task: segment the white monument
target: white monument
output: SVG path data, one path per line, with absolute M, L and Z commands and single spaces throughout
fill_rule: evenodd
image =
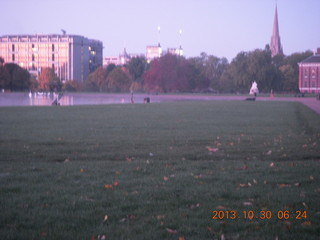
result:
M 259 92 L 256 81 L 255 80 L 252 84 L 249 94 L 252 95 L 256 96 Z

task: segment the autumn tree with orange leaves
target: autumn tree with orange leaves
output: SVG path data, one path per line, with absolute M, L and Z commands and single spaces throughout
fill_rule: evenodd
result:
M 60 91 L 62 85 L 60 80 L 52 68 L 43 68 L 38 78 L 39 85 L 39 89 L 43 90 L 44 91 Z

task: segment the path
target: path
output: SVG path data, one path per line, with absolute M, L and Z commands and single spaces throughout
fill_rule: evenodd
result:
M 298 101 L 302 102 L 304 104 L 319 114 L 320 114 L 320 101 L 315 98 L 299 98 Z

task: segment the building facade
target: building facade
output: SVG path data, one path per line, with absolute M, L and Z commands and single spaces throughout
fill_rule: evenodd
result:
M 89 39 L 85 37 L 76 35 L 56 34 L 49 35 L 16 35 L 0 36 L 0 55 L 6 63 L 15 63 L 29 71 L 32 74 L 38 77 L 43 68 L 53 68 L 55 72 L 61 81 L 72 80 L 79 82 L 85 81 L 90 72 L 94 71 L 97 67 L 102 66 L 102 53 L 103 45 L 101 41 Z
M 183 50 L 181 46 L 178 48 L 168 48 L 166 54 L 170 54 L 179 56 L 183 56 Z
M 299 89 L 301 93 L 320 93 L 320 48 L 318 48 L 316 53 L 314 55 L 307 58 L 298 64 L 299 66 Z
M 159 43 L 157 46 L 147 46 L 146 49 L 146 59 L 149 64 L 154 58 L 160 58 L 162 55 L 162 49 Z
M 164 55 L 169 54 L 180 56 L 183 56 L 183 50 L 181 46 L 178 48 L 168 48 L 167 51 L 163 51 L 160 45 L 160 44 L 157 46 L 147 46 L 146 49 L 146 59 L 149 64 L 153 59 L 158 58 L 159 58 Z
M 108 66 L 109 64 L 113 64 L 117 66 L 122 66 L 127 64 L 132 58 L 139 57 L 146 57 L 142 54 L 137 54 L 127 53 L 126 49 L 124 49 L 123 53 L 118 55 L 119 56 L 107 56 L 103 58 L 103 66 Z

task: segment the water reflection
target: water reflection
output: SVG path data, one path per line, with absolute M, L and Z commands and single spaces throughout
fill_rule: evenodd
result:
M 63 106 L 80 105 L 85 105 L 108 104 L 127 104 L 132 103 L 132 99 L 135 103 L 143 103 L 145 98 L 150 96 L 146 94 L 137 94 L 133 95 L 133 99 L 131 94 L 93 94 L 77 93 L 73 94 L 69 93 L 64 95 L 58 100 L 59 105 Z M 0 106 L 51 106 L 58 97 L 58 94 L 48 93 L 0 93 Z M 155 95 L 151 101 L 153 102 L 160 102 L 159 98 Z
M 147 98 L 150 98 L 150 103 L 167 102 L 185 101 L 196 100 L 206 101 L 219 100 L 242 100 L 246 99 L 241 95 L 237 96 L 210 95 L 186 94 L 159 95 L 145 94 L 134 94 L 132 99 L 131 93 L 123 94 L 82 93 L 66 93 L 59 99 L 59 103 L 61 106 L 82 105 L 116 104 L 131 104 L 133 99 L 134 104 L 141 104 L 145 103 Z M 33 94 L 25 93 L 8 93 L 0 93 L 0 106 L 51 106 L 57 95 L 43 93 L 45 94 L 37 93 L 39 94 L 31 93 Z M 259 99 L 263 100 L 267 100 L 265 98 L 259 97 Z

